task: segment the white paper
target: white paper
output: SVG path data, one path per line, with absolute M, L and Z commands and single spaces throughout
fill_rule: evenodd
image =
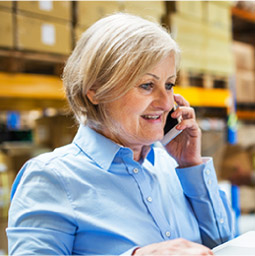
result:
M 51 1 L 39 1 L 39 9 L 42 10 L 47 11 L 51 11 L 53 8 L 53 2 Z
M 55 27 L 53 25 L 49 24 L 42 24 L 41 29 L 41 40 L 44 44 L 49 45 L 51 46 L 55 44 Z
M 248 255 L 255 255 L 255 231 L 250 231 L 234 239 L 216 247 L 212 250 L 215 255 L 232 255 L 230 256 L 237 255 L 243 255 L 241 256 Z

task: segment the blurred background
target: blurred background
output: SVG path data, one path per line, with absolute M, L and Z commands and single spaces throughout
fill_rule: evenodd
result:
M 9 197 L 12 183 L 18 171 L 26 160 L 41 153 L 71 142 L 78 127 L 69 111 L 62 87 L 61 76 L 64 64 L 80 36 L 90 25 L 100 18 L 110 13 L 122 11 L 136 14 L 153 21 L 158 21 L 168 28 L 171 34 L 180 46 L 182 53 L 182 61 L 175 92 L 183 95 L 196 110 L 198 121 L 202 131 L 202 155 L 214 157 L 214 162 L 220 186 L 226 191 L 237 221 L 237 229 L 240 234 L 255 229 L 255 186 L 250 183 L 237 184 L 230 181 L 232 176 L 239 172 L 245 175 L 251 175 L 255 169 L 255 1 L 0 1 L 0 254 L 7 254 L 7 242 L 5 234 L 8 219 Z

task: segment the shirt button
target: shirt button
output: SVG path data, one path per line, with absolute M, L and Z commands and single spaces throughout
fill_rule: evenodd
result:
M 168 237 L 172 236 L 170 235 L 172 234 L 168 231 L 164 234 Z
M 210 185 L 212 184 L 212 180 L 210 178 L 208 181 L 209 186 Z
M 152 198 L 149 196 L 148 198 L 147 196 L 147 201 L 150 202 L 152 202 Z
M 222 224 L 224 223 L 224 219 L 222 217 L 220 220 L 221 225 Z
M 133 172 L 137 174 L 139 171 L 136 167 L 135 169 L 134 167 Z
M 207 176 L 208 175 L 210 174 L 210 170 L 208 168 L 206 171 Z

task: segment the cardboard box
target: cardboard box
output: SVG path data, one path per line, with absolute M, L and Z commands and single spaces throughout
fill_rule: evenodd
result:
M 13 170 L 16 174 L 17 173 L 26 161 L 31 158 L 32 153 L 34 150 L 34 145 L 30 143 L 14 142 L 6 143 L 8 142 L 4 143 L 3 143 L 0 149 L 0 163 L 1 163 L 6 167 L 6 171 L 8 172 Z
M 120 11 L 120 5 L 118 1 L 77 1 L 77 25 L 81 27 L 85 27 L 86 28 L 90 26 L 98 20 L 103 17 L 112 13 Z
M 255 188 L 245 186 L 241 186 L 240 189 L 240 208 L 242 213 L 249 213 L 254 211 L 255 209 Z
M 3 7 L 8 9 L 11 10 L 13 6 L 13 1 L 0 1 L 0 8 Z
M 232 20 L 231 7 L 230 5 L 218 4 L 218 1 L 208 1 L 204 4 L 206 5 L 205 10 L 205 18 L 207 22 L 208 23 L 213 26 L 216 27 L 223 29 L 231 29 L 232 25 Z
M 12 48 L 14 44 L 13 35 L 13 14 L 9 11 L 4 10 L 0 9 L 0 45 L 1 47 L 5 47 Z
M 214 25 L 205 22 L 201 19 L 194 19 L 192 16 L 177 12 L 173 14 L 168 15 L 167 23 L 170 28 L 171 34 L 180 46 L 182 52 L 181 69 L 189 71 L 193 71 L 212 74 L 215 75 L 226 76 L 231 75 L 235 72 L 234 65 L 234 59 L 232 49 L 232 32 L 230 28 L 226 27 L 215 27 Z
M 239 144 L 232 145 L 230 144 L 226 144 L 222 154 L 222 162 L 220 166 L 220 175 L 219 175 L 221 179 L 228 179 L 236 170 L 239 166 L 243 168 L 245 170 L 252 170 L 252 162 L 250 158 L 249 154 L 245 148 Z
M 255 103 L 255 72 L 253 71 L 242 70 L 238 69 L 236 72 L 236 99 L 238 103 Z
M 80 26 L 76 26 L 74 30 L 75 43 L 76 42 L 81 38 L 81 35 L 84 34 L 82 33 L 86 31 L 86 28 Z
M 202 152 L 202 156 L 205 156 L 212 157 L 216 173 L 218 178 L 220 178 L 221 174 L 220 172 L 221 168 L 221 164 L 223 159 L 223 153 L 225 150 L 225 143 L 226 133 L 225 129 L 221 129 L 223 130 L 210 130 L 202 131 L 202 148 L 201 146 Z
M 70 1 L 17 1 L 17 8 L 18 12 L 22 11 L 24 14 L 27 13 L 27 15 L 33 15 L 38 18 L 38 14 L 39 16 L 40 14 L 42 19 L 47 20 L 47 18 L 54 18 L 61 19 L 67 21 L 71 21 L 72 17 L 72 10 L 71 6 L 72 2 Z
M 205 48 L 206 42 L 205 30 L 206 28 L 204 24 L 199 20 L 194 20 L 189 17 L 181 15 L 176 13 L 168 16 L 168 22 L 172 36 L 177 42 L 180 47 L 182 53 L 181 64 L 181 69 L 191 71 L 189 70 L 193 70 L 198 72 L 202 72 L 204 68 L 205 64 L 204 54 L 201 53 L 201 50 Z
M 179 14 L 184 15 L 191 18 L 196 19 L 202 20 L 203 18 L 203 10 L 204 6 L 203 5 L 203 1 L 166 1 L 167 9 L 168 13 L 172 13 L 176 12 L 176 14 Z
M 129 13 L 143 17 L 143 18 L 158 22 L 160 23 L 163 15 L 166 13 L 165 2 L 163 1 L 124 1 L 122 2 L 124 11 Z
M 52 149 L 71 143 L 77 131 L 77 126 L 73 118 L 69 116 L 54 116 L 52 117 L 43 117 L 36 120 L 36 125 L 34 131 L 34 135 L 35 143 L 38 145 L 48 147 Z
M 17 45 L 18 49 L 23 50 L 31 50 L 45 52 L 68 55 L 70 54 L 72 46 L 71 33 L 71 25 L 69 22 L 65 22 L 61 23 L 45 21 L 40 19 L 33 18 L 21 15 L 17 15 Z
M 235 60 L 236 68 L 239 69 L 251 70 L 255 70 L 255 48 L 251 44 L 241 43 L 243 42 L 234 41 L 232 45 Z
M 232 40 L 232 29 L 230 28 L 221 28 L 213 26 L 209 24 L 206 24 L 206 37 L 212 39 L 216 40 L 221 43 L 225 43 L 230 45 L 228 46 L 232 48 L 233 41 Z
M 221 41 L 216 38 L 212 37 L 208 37 L 206 46 L 203 52 L 204 52 L 205 60 L 205 68 L 206 72 L 210 72 L 211 74 L 228 76 L 234 74 L 235 71 L 234 58 L 230 42 L 227 42 Z
M 249 155 L 250 155 L 250 159 L 252 159 L 252 168 L 255 172 L 255 125 L 254 123 L 250 123 L 246 124 L 242 122 L 241 124 L 241 121 L 238 125 L 237 136 L 239 143 L 246 147 Z

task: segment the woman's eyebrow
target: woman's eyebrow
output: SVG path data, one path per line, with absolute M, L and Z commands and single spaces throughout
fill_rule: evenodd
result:
M 146 73 L 146 74 L 151 76 L 158 80 L 161 78 L 159 77 L 154 74 L 150 73 Z M 176 78 L 176 75 L 174 74 L 172 75 L 171 76 L 167 78 L 167 80 L 172 78 Z

